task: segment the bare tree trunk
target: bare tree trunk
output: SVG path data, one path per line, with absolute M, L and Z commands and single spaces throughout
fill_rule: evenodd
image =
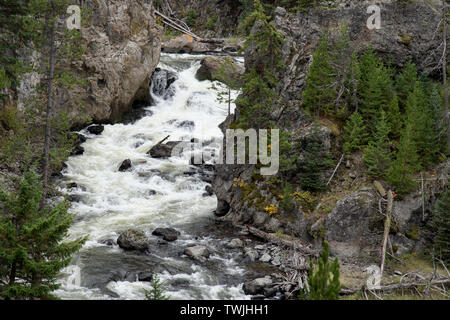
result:
M 49 175 L 50 168 L 49 164 L 50 160 L 49 158 L 50 138 L 51 134 L 50 121 L 50 116 L 52 109 L 53 82 L 54 77 L 55 57 L 55 33 L 56 23 L 53 19 L 51 22 L 50 36 L 50 40 L 49 67 L 48 78 L 47 103 L 46 109 L 45 130 L 44 153 L 43 184 L 43 192 L 40 206 L 41 210 L 44 206 L 48 191 Z M 55 1 L 51 0 L 51 4 L 52 10 L 54 7 L 54 2 Z
M 450 118 L 449 107 L 448 96 L 447 73 L 447 12 L 446 5 L 444 5 L 443 30 L 443 38 L 444 50 L 442 66 L 444 94 L 444 102 L 446 114 L 447 134 L 447 142 L 450 143 Z
M 385 257 L 387 245 L 387 242 L 390 230 L 391 222 L 391 215 L 393 203 L 393 193 L 390 189 L 388 192 L 388 199 L 385 224 L 383 242 L 382 251 L 380 271 L 381 276 L 383 273 L 385 261 Z

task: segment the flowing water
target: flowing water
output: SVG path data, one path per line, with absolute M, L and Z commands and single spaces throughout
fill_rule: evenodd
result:
M 76 216 L 68 237 L 72 239 L 86 235 L 90 238 L 68 268 L 64 270 L 59 280 L 62 286 L 56 293 L 61 299 L 145 299 L 144 289 L 151 287 L 148 282 L 138 280 L 155 271 L 166 285 L 166 293 L 173 299 L 247 299 L 241 287 L 248 272 L 239 262 L 240 253 L 222 249 L 228 237 L 218 234 L 226 231 L 213 220 L 213 214 L 217 201 L 215 197 L 204 197 L 206 184 L 198 174 L 185 174 L 192 169 L 186 157 L 172 157 L 168 159 L 154 159 L 146 154 L 151 147 L 170 134 L 169 141 L 216 138 L 223 137 L 218 125 L 227 117 L 227 105 L 217 102 L 217 92 L 211 88 L 213 82 L 196 80 L 195 74 L 200 66 L 200 57 L 185 55 L 162 55 L 159 67 L 176 73 L 178 78 L 172 85 L 168 95 L 165 85 L 150 89 L 164 94 L 152 94 L 153 106 L 145 108 L 146 115 L 130 124 L 107 125 L 100 136 L 90 135 L 85 129 L 81 133 L 90 138 L 82 145 L 85 150 L 84 155 L 72 157 L 68 160 L 61 189 L 77 199 L 71 210 Z M 148 234 L 151 244 L 148 253 L 125 252 L 115 243 L 119 233 L 130 228 L 143 230 Z M 211 249 L 212 254 L 206 263 L 195 262 L 183 254 L 184 249 L 191 244 L 204 245 Z M 156 227 L 174 227 L 182 233 L 176 242 L 167 243 L 150 234 Z M 119 173 L 118 168 L 124 159 L 130 159 L 133 164 L 132 170 Z M 69 182 L 75 182 L 78 187 L 70 189 L 64 186 Z

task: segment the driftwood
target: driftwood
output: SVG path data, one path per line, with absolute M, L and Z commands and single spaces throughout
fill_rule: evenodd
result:
M 328 181 L 326 185 L 329 185 L 332 180 L 334 177 L 344 158 L 344 153 L 341 158 L 332 175 Z
M 339 293 L 346 295 L 354 294 L 360 291 L 365 291 L 366 289 L 373 292 L 380 292 L 393 291 L 403 289 L 411 289 L 419 287 L 428 286 L 442 285 L 446 285 L 450 284 L 450 277 L 445 279 L 441 279 L 429 281 L 417 282 L 410 282 L 390 284 L 370 289 L 370 290 L 365 287 L 358 289 L 342 289 Z
M 167 136 L 162 140 L 155 145 L 159 145 L 166 141 L 170 136 L 169 134 L 168 136 Z
M 381 276 L 383 274 L 385 259 L 387 245 L 391 223 L 391 217 L 393 202 L 393 193 L 390 189 L 388 192 L 388 199 L 386 216 L 383 241 L 382 252 L 381 261 L 380 272 Z
M 182 26 L 176 22 L 171 18 L 170 18 L 156 10 L 153 12 L 162 18 L 163 18 L 163 21 L 162 22 L 171 27 L 175 29 L 191 36 L 195 39 L 200 41 L 202 38 L 198 36 L 189 30 Z
M 319 252 L 316 250 L 311 249 L 302 244 L 297 240 L 291 240 L 280 238 L 273 234 L 267 233 L 256 228 L 248 225 L 246 227 L 250 234 L 275 244 L 282 246 L 285 246 L 297 250 L 302 253 L 308 255 L 318 256 Z

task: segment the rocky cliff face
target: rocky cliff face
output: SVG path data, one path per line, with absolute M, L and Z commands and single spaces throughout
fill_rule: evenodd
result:
M 69 113 L 73 127 L 80 127 L 85 125 L 88 116 L 96 123 L 113 122 L 119 119 L 122 114 L 130 110 L 134 101 L 147 99 L 150 78 L 159 61 L 161 42 L 161 27 L 156 24 L 152 13 L 150 1 L 144 0 L 129 1 L 123 0 L 89 0 L 83 2 L 83 8 L 89 9 L 91 14 L 82 17 L 89 20 L 81 29 L 82 41 L 80 45 L 85 47 L 86 51 L 82 61 L 72 63 L 71 67 L 73 71 L 89 83 L 84 87 L 78 87 L 69 91 L 57 89 L 57 106 L 65 110 Z M 22 88 L 27 89 L 29 79 L 25 79 Z
M 436 29 L 443 15 L 432 7 L 428 1 L 417 1 L 405 4 L 390 0 L 377 2 L 381 8 L 381 29 L 368 30 L 367 21 L 371 14 L 367 14 L 367 8 L 374 3 L 370 1 L 345 1 L 341 2 L 336 8 L 319 8 L 295 14 L 288 14 L 283 8 L 278 8 L 275 12 L 275 23 L 277 27 L 283 34 L 286 41 L 283 47 L 283 60 L 286 66 L 281 79 L 283 83 L 281 92 L 289 100 L 300 100 L 305 83 L 307 71 L 312 60 L 312 55 L 325 29 L 329 29 L 331 41 L 339 36 L 341 28 L 347 26 L 350 38 L 350 46 L 358 51 L 362 51 L 370 47 L 374 49 L 380 57 L 398 67 L 402 67 L 411 57 L 421 71 L 432 74 L 437 71 L 436 67 L 443 51 L 438 49 L 441 43 L 436 35 Z
M 427 1 L 417 1 L 413 3 L 403 4 L 397 1 L 382 1 L 381 6 L 381 29 L 368 30 L 367 25 L 367 7 L 374 3 L 367 1 L 342 1 L 337 7 L 312 9 L 307 12 L 288 13 L 284 8 L 276 8 L 274 16 L 275 25 L 282 33 L 285 39 L 282 52 L 285 68 L 279 72 L 280 87 L 279 92 L 293 108 L 289 110 L 275 110 L 273 116 L 278 122 L 281 128 L 292 134 L 292 139 L 300 143 L 308 138 L 309 124 L 299 106 L 305 85 L 306 75 L 312 60 L 312 56 L 325 29 L 329 30 L 331 39 L 338 37 L 342 26 L 346 25 L 349 31 L 351 47 L 361 51 L 371 47 L 383 58 L 401 68 L 411 57 L 421 70 L 432 74 L 439 59 L 439 42 L 434 33 L 441 18 L 441 13 L 432 8 Z M 278 203 L 275 195 L 282 191 L 276 190 L 271 191 L 269 187 L 254 177 L 255 166 L 239 166 L 219 165 L 213 184 L 213 188 L 218 198 L 217 214 L 238 224 L 250 224 L 269 232 L 281 232 L 293 235 L 305 241 L 315 243 L 318 236 L 326 238 L 332 245 L 332 250 L 342 257 L 374 252 L 379 249 L 380 235 L 375 231 L 382 228 L 382 224 L 377 226 L 379 196 L 370 183 L 363 184 L 350 194 L 340 195 L 341 200 L 334 204 L 326 218 L 318 221 L 316 217 L 299 214 L 292 216 L 275 215 L 270 217 L 264 208 L 267 203 Z M 393 241 L 396 248 L 402 252 L 421 247 L 420 243 L 405 236 L 414 229 L 425 227 L 433 199 L 426 198 L 426 218 L 417 220 L 417 211 L 422 212 L 422 206 L 417 207 L 417 195 L 396 202 L 394 206 L 399 229 Z M 324 150 L 333 150 L 340 130 L 323 122 L 321 132 Z M 256 64 L 251 45 L 246 54 L 246 68 Z M 236 115 L 230 116 L 222 125 L 222 130 L 228 128 L 239 116 L 239 106 Z M 236 181 L 244 181 L 243 187 L 236 187 Z M 352 168 L 351 159 L 344 159 L 348 164 L 348 168 Z M 338 183 L 346 183 L 346 178 L 342 177 Z M 330 177 L 332 172 L 324 172 L 325 176 Z M 349 179 L 352 186 L 356 176 Z M 448 175 L 448 167 L 442 171 Z

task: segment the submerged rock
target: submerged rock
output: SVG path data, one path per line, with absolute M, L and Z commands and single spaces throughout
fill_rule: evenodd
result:
M 169 242 L 171 242 L 177 240 L 179 235 L 181 234 L 180 232 L 172 228 L 158 228 L 153 231 L 152 235 L 163 237 L 163 239 Z
M 249 295 L 263 294 L 265 290 L 265 288 L 271 287 L 273 283 L 273 282 L 270 276 L 266 276 L 266 277 L 257 279 L 244 283 L 243 288 L 244 292 Z
M 244 245 L 243 241 L 240 239 L 239 239 L 235 238 L 237 239 L 232 239 L 227 245 L 227 247 L 231 249 L 242 248 Z
M 175 147 L 178 143 L 181 143 L 178 141 L 172 141 L 174 142 L 169 142 L 165 144 L 158 144 L 151 148 L 149 152 L 148 153 L 151 157 L 156 158 L 160 158 L 164 159 L 168 158 L 172 156 L 172 152 Z
M 89 127 L 88 126 L 87 131 L 90 133 L 96 135 L 100 135 L 104 130 L 104 126 L 102 125 L 94 125 Z
M 130 159 L 127 159 L 123 161 L 119 168 L 119 172 L 124 172 L 131 168 L 132 167 L 132 163 Z
M 195 260 L 201 261 L 205 261 L 206 259 L 210 254 L 210 253 L 207 247 L 203 246 L 192 246 L 194 247 L 189 247 L 184 250 L 184 253 L 191 258 Z
M 144 250 L 148 248 L 149 246 L 148 238 L 147 238 L 146 234 L 142 231 L 137 230 L 133 229 L 130 229 L 126 231 L 121 233 L 117 240 L 117 244 L 122 248 L 126 250 Z
M 179 77 L 173 72 L 164 69 L 156 68 L 154 73 L 152 74 L 151 81 L 151 90 L 153 94 L 157 96 L 166 100 L 172 97 L 175 93 L 175 89 L 172 85 Z

